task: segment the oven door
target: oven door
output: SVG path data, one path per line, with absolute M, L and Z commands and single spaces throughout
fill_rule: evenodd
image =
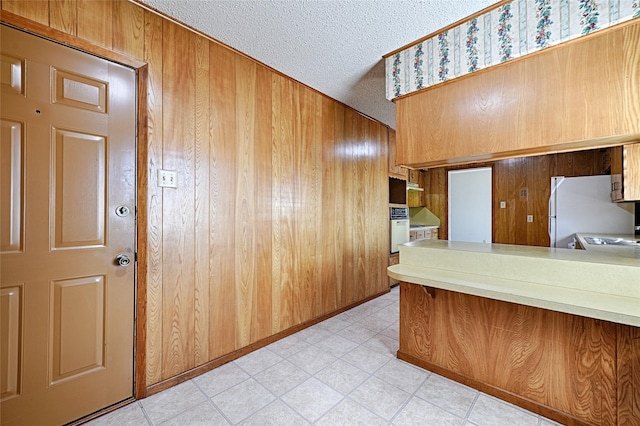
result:
M 409 242 L 410 238 L 410 224 L 409 219 L 395 219 L 390 221 L 390 253 L 398 253 L 398 245 L 404 243 Z

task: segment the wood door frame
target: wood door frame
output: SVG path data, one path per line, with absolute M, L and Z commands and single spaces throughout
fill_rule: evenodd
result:
M 147 235 L 146 231 L 148 218 L 146 201 L 147 197 L 148 173 L 147 167 L 148 153 L 148 123 L 147 98 L 148 64 L 136 58 L 124 55 L 94 44 L 88 41 L 27 19 L 0 9 L 0 22 L 15 28 L 49 40 L 122 65 L 132 69 L 136 72 L 137 96 L 136 138 L 137 168 L 136 197 L 137 207 L 136 234 L 137 260 L 135 274 L 135 305 L 134 328 L 135 332 L 134 345 L 134 382 L 133 397 L 140 400 L 146 396 L 146 331 L 147 317 L 146 313 L 147 289 Z

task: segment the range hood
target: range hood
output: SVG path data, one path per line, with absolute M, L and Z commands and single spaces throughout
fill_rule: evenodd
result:
M 424 191 L 424 189 L 419 187 L 418 184 L 419 183 L 412 182 L 407 182 L 406 184 L 408 192 L 412 190 L 415 191 Z

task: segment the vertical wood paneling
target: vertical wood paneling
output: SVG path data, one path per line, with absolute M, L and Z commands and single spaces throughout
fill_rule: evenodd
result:
M 238 57 L 236 61 L 236 108 L 237 130 L 236 138 L 237 154 L 237 163 L 236 176 L 238 185 L 236 189 L 235 218 L 235 248 L 236 252 L 235 265 L 236 309 L 237 324 L 236 345 L 242 347 L 251 343 L 251 335 L 252 319 L 255 315 L 257 294 L 255 283 L 257 278 L 256 273 L 256 260 L 254 256 L 256 248 L 256 224 L 255 220 L 256 208 L 254 196 L 255 190 L 255 147 L 254 140 L 255 132 L 256 98 L 255 94 L 256 86 L 256 64 L 246 58 Z
M 236 102 L 235 57 L 232 51 L 210 42 L 210 126 L 211 138 L 209 172 L 210 176 L 209 197 L 210 223 L 208 232 L 210 253 L 210 323 L 209 352 L 212 360 L 236 349 L 236 290 L 234 282 L 235 272 L 235 226 L 236 162 Z
M 129 1 L 119 1 L 113 3 L 113 38 L 112 42 L 113 50 L 140 58 L 144 56 L 144 10 Z
M 171 377 L 194 367 L 194 268 L 194 175 L 195 49 L 194 34 L 174 24 L 164 21 L 163 26 L 163 156 L 162 169 L 177 171 L 178 188 L 164 188 L 163 193 L 163 264 L 163 298 L 165 302 L 163 308 L 163 378 Z
M 91 41 L 102 47 L 112 48 L 112 14 L 116 0 L 77 0 L 77 36 Z
M 367 128 L 368 162 L 370 166 L 367 174 L 365 207 L 366 229 L 385 229 L 388 225 L 387 215 L 388 185 L 386 174 L 388 163 L 383 162 L 388 156 L 388 144 L 383 142 L 387 139 L 387 129 L 379 123 L 365 120 Z M 388 279 L 386 275 L 387 247 L 389 246 L 388 233 L 372 232 L 366 232 L 367 246 L 367 269 L 370 273 L 366 282 L 366 293 L 370 294 L 381 291 L 388 285 Z M 369 265 L 379 265 L 373 267 Z
M 355 148 L 356 143 L 354 133 L 355 112 L 345 108 L 344 115 L 344 133 L 340 143 L 340 154 L 342 158 L 343 180 L 342 192 L 344 197 L 344 203 L 343 218 L 345 225 L 344 237 L 343 266 L 343 282 L 342 305 L 350 304 L 355 298 L 357 282 L 356 268 L 357 264 L 357 244 L 355 240 L 357 237 L 357 213 L 355 212 L 356 204 L 354 201 L 356 196 L 357 172 L 357 166 L 355 160 Z
M 195 234 L 194 261 L 195 272 L 194 329 L 195 338 L 194 347 L 194 365 L 200 365 L 210 360 L 209 352 L 210 316 L 210 290 L 209 231 L 210 219 L 209 215 L 210 147 L 209 119 L 210 115 L 210 91 L 209 42 L 202 37 L 196 37 L 195 52 L 195 152 L 194 160 L 195 166 L 194 176 L 195 192 L 194 236 Z
M 313 121 L 313 132 L 311 136 L 313 140 L 313 190 L 314 198 L 312 206 L 312 213 L 311 222 L 313 226 L 314 249 L 312 291 L 312 316 L 315 317 L 322 315 L 325 311 L 323 307 L 322 263 L 322 240 L 321 236 L 324 231 L 322 219 L 322 180 L 322 145 L 323 123 L 325 119 L 323 115 L 323 96 L 312 90 L 312 102 L 311 106 L 312 110 L 311 120 Z
M 528 214 L 533 215 L 534 221 L 527 224 L 527 245 L 549 246 L 550 242 L 548 232 L 548 201 L 551 194 L 550 185 L 550 168 L 551 156 L 540 156 L 538 157 L 532 157 L 528 164 L 528 171 L 527 175 L 529 195 L 528 200 Z M 592 169 L 590 161 L 587 161 L 590 175 Z M 587 160 L 591 160 L 590 156 Z
M 158 16 L 149 12 L 145 12 L 144 60 L 153 65 L 149 67 L 147 106 L 148 128 L 148 178 L 147 197 L 148 218 L 146 231 L 148 240 L 147 251 L 148 266 L 147 281 L 147 360 L 146 371 L 148 383 L 158 383 L 162 378 L 163 352 L 163 337 L 164 322 L 162 313 L 164 305 L 163 294 L 163 263 L 162 217 L 163 193 L 157 182 L 157 170 L 162 167 L 163 147 L 163 92 L 162 85 L 163 51 L 163 20 Z
M 341 253 L 340 246 L 342 237 L 339 233 L 340 227 L 338 221 L 341 215 L 342 198 L 338 196 L 341 180 L 338 172 L 342 170 L 337 167 L 335 133 L 336 122 L 334 118 L 336 111 L 335 103 L 327 98 L 322 98 L 322 194 L 321 206 L 328 206 L 321 210 L 321 218 L 322 230 L 320 237 L 322 248 L 321 254 L 322 262 L 321 266 L 322 308 L 324 312 L 331 311 L 337 307 L 337 289 L 341 275 L 341 266 L 342 258 L 337 255 Z
M 363 298 L 366 293 L 366 285 L 368 268 L 365 267 L 366 263 L 366 242 L 367 236 L 365 203 L 366 195 L 365 191 L 367 167 L 367 158 L 368 152 L 367 148 L 364 118 L 359 114 L 353 113 L 353 131 L 352 136 L 354 143 L 354 160 L 353 164 L 354 178 L 354 205 L 355 219 L 353 231 L 355 264 L 355 289 L 352 301 Z
M 446 172 L 445 168 L 435 168 L 433 169 L 428 169 L 425 173 L 425 206 L 435 215 L 440 219 L 439 238 L 442 239 L 447 239 L 448 232 L 447 227 L 447 200 L 446 196 L 447 192 L 446 181 Z
M 388 187 L 388 179 L 386 175 L 388 164 L 389 147 L 388 140 L 388 127 L 376 122 L 377 134 L 372 141 L 376 144 L 376 151 L 374 154 L 377 164 L 377 168 L 374 172 L 375 185 L 376 191 L 372 196 L 376 199 L 375 204 L 377 208 L 376 212 L 373 217 L 376 222 L 373 229 L 385 229 L 388 225 L 388 211 L 386 202 L 389 198 Z M 376 233 L 377 244 L 375 250 L 375 257 L 373 261 L 373 265 L 378 265 L 380 276 L 379 280 L 375 278 L 376 291 L 381 291 L 388 287 L 388 281 L 387 270 L 388 262 L 389 232 L 383 233 Z
M 294 303 L 296 283 L 298 279 L 295 226 L 295 188 L 294 123 L 294 85 L 288 80 L 279 75 L 273 74 L 272 79 L 273 103 L 272 121 L 273 131 L 272 139 L 273 167 L 272 196 L 274 197 L 273 250 L 273 328 L 274 332 L 286 329 L 297 323 Z
M 336 185 L 333 187 L 334 205 L 336 213 L 335 227 L 336 227 L 334 235 L 336 247 L 336 282 L 335 286 L 336 290 L 336 302 L 338 306 L 342 306 L 346 305 L 347 286 L 353 281 L 348 280 L 347 270 L 349 266 L 347 261 L 348 257 L 347 253 L 351 246 L 349 211 L 350 206 L 347 201 L 347 179 L 349 175 L 346 165 L 350 160 L 347 156 L 347 150 L 345 142 L 345 130 L 346 108 L 340 104 L 334 104 L 334 137 L 333 146 L 335 162 L 334 171 Z
M 529 197 L 533 197 L 536 194 L 530 193 L 528 186 L 527 173 L 528 170 L 526 157 L 519 159 L 513 159 L 512 165 L 513 170 L 509 180 L 513 182 L 514 200 L 512 214 L 509 219 L 510 221 L 509 226 L 514 243 L 527 241 L 527 226 L 526 217 L 528 213 Z M 523 225 L 517 226 L 518 223 Z M 521 221 L 524 217 L 524 222 Z
M 309 122 L 310 107 L 309 106 L 311 93 L 304 87 L 297 87 L 294 93 L 294 138 L 295 142 L 294 149 L 294 197 L 295 203 L 294 212 L 296 220 L 295 237 L 297 241 L 306 241 L 306 245 L 296 245 L 296 267 L 297 273 L 294 288 L 295 297 L 293 301 L 296 325 L 311 315 L 311 289 L 313 277 L 313 261 L 314 251 L 312 230 L 310 228 L 310 211 L 304 207 L 313 199 L 312 188 L 313 169 L 307 169 L 311 161 L 313 140 L 310 135 L 311 131 L 307 126 L 313 124 Z
M 50 27 L 72 35 L 76 35 L 77 25 L 77 19 L 76 0 L 51 0 L 49 3 L 49 23 Z
M 272 288 L 272 307 L 273 311 L 272 322 L 272 332 L 276 333 L 286 327 L 282 324 L 288 322 L 283 297 L 286 291 L 283 285 L 285 276 L 282 272 L 282 263 L 287 261 L 283 258 L 283 240 L 286 236 L 282 214 L 284 202 L 284 195 L 282 190 L 285 168 L 282 152 L 283 138 L 281 123 L 282 103 L 282 93 L 280 76 L 273 74 L 271 78 L 272 106 L 272 114 L 271 118 L 272 132 L 271 148 L 272 164 L 271 188 L 272 222 L 271 226 L 272 234 L 271 254 L 272 258 L 272 270 L 271 274 Z
M 384 290 L 387 285 L 386 268 L 388 246 L 387 195 L 388 136 L 386 127 L 225 47 L 201 37 L 126 0 L 54 0 L 39 2 L 2 0 L 1 8 L 104 47 L 148 62 L 147 111 L 146 230 L 147 249 L 146 278 L 146 365 L 147 385 L 156 384 L 250 344 Z M 178 171 L 178 188 L 158 188 L 157 176 L 159 168 Z
M 377 161 L 375 157 L 377 150 L 377 145 L 374 141 L 374 137 L 376 133 L 375 123 L 371 122 L 367 119 L 363 119 L 364 130 L 363 147 L 364 172 L 363 181 L 364 189 L 363 193 L 364 197 L 364 223 L 365 229 L 372 229 L 376 224 L 376 212 L 378 208 L 375 192 L 379 192 L 376 188 L 376 165 Z M 377 256 L 376 248 L 378 247 L 379 234 L 364 232 L 364 238 L 365 250 L 364 254 L 365 280 L 363 284 L 364 294 L 371 294 L 376 287 L 381 277 L 379 276 L 380 268 L 368 268 L 367 265 L 371 265 Z
M 296 228 L 296 235 L 298 240 L 306 243 L 297 245 L 297 258 L 299 271 L 295 304 L 298 309 L 297 323 L 315 317 L 313 306 L 315 302 L 314 291 L 316 287 L 317 271 L 316 261 L 318 257 L 317 248 L 317 231 L 322 225 L 319 220 L 318 211 L 319 207 L 318 169 L 317 171 L 319 139 L 316 134 L 316 126 L 321 124 L 316 115 L 316 93 L 305 87 L 299 87 L 297 91 L 296 104 L 295 138 L 297 142 L 295 148 L 295 163 L 294 167 L 298 180 L 295 193 L 296 205 L 295 212 L 300 226 Z
M 22 0 L 2 0 L 1 5 L 2 9 L 20 16 L 34 21 L 44 25 L 49 25 L 49 0 L 32 0 L 28 1 Z
M 272 223 L 273 219 L 271 178 L 272 174 L 272 147 L 271 142 L 272 127 L 271 123 L 272 109 L 272 95 L 271 84 L 272 72 L 263 66 L 258 66 L 256 72 L 256 106 L 254 119 L 256 123 L 255 134 L 255 189 L 254 194 L 256 210 L 255 220 L 256 224 L 256 249 L 255 253 L 257 270 L 255 286 L 257 287 L 257 314 L 252 317 L 252 341 L 256 341 L 272 334 L 272 264 L 271 250 L 272 246 Z
M 509 239 L 509 229 L 505 226 L 499 226 L 496 224 L 503 224 L 508 222 L 508 211 L 505 204 L 505 208 L 500 208 L 500 202 L 504 201 L 506 203 L 509 198 L 508 183 L 507 179 L 508 175 L 509 161 L 505 159 L 505 161 L 496 162 L 493 168 L 493 182 L 494 186 L 493 191 L 493 221 L 495 226 L 493 226 L 493 242 L 498 243 L 508 243 Z

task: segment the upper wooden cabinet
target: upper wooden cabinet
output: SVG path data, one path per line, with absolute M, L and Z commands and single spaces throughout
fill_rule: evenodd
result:
M 416 183 L 417 184 L 421 187 L 423 187 L 423 182 L 421 182 L 421 174 L 420 170 L 408 170 L 408 182 Z
M 614 147 L 611 151 L 611 167 L 612 189 L 612 201 L 618 202 L 627 201 L 640 201 L 640 143 Z
M 397 163 L 415 167 L 430 167 L 478 161 L 616 145 L 640 139 L 640 20 L 635 20 L 451 81 L 397 100 Z
M 399 166 L 397 161 L 396 146 L 396 131 L 389 128 L 389 148 L 388 150 L 389 154 L 388 158 L 389 168 L 389 175 L 398 178 L 406 180 L 408 175 L 407 168 Z

